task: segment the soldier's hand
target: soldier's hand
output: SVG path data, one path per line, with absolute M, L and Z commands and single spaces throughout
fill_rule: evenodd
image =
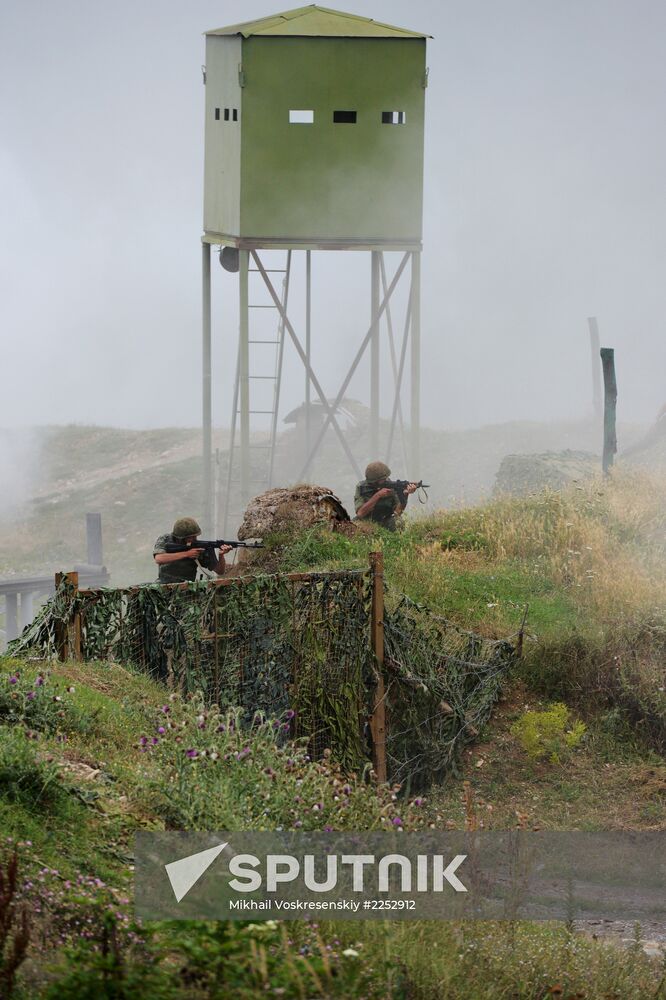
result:
M 196 559 L 204 552 L 204 548 L 197 548 L 193 547 L 188 549 L 182 553 L 182 557 L 185 558 Z
M 393 493 L 393 489 L 386 487 L 384 487 L 375 494 L 378 498 L 391 496 Z
M 219 556 L 222 557 L 231 551 L 233 551 L 234 546 L 228 545 L 224 545 L 219 548 Z
M 418 487 L 417 483 L 410 482 L 405 488 L 404 492 L 409 495 L 410 495 L 417 491 Z

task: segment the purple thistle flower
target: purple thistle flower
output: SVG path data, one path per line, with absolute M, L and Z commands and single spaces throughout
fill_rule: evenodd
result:
M 326 825 L 324 828 L 324 832 L 333 832 L 333 827 L 329 825 Z
M 413 804 L 416 806 L 420 806 L 424 804 L 424 799 L 420 797 L 418 797 L 413 800 Z
M 343 786 L 342 791 L 345 795 L 350 795 L 352 791 L 352 789 L 350 785 L 346 784 L 347 785 Z
M 159 742 L 159 741 L 158 737 L 154 736 L 153 736 L 151 740 L 151 744 L 153 745 L 157 745 Z
M 397 817 L 395 817 L 392 822 L 394 826 L 402 826 L 402 822 L 401 818 Z
M 35 681 L 35 685 L 36 687 L 43 686 L 45 682 L 43 676 L 39 674 Z
M 186 752 L 186 756 L 191 759 L 193 759 L 197 757 L 199 752 L 195 749 L 188 749 Z
M 165 727 L 161 726 L 160 725 L 157 729 L 158 734 L 162 735 L 163 734 L 166 732 Z
M 141 736 L 139 743 L 141 746 L 145 746 L 148 742 L 148 740 L 147 736 Z
M 226 731 L 226 727 L 224 724 L 220 724 L 217 728 L 216 732 L 221 733 L 222 733 Z
M 303 825 L 302 821 L 300 820 L 296 820 L 294 823 L 294 827 L 299 828 Z
M 170 711 L 170 706 L 166 705 L 163 705 L 161 709 L 162 712 L 166 714 L 168 714 Z
M 19 678 L 15 675 L 11 675 L 8 680 L 9 680 L 9 684 L 14 685 L 18 682 Z
M 289 709 L 284 713 L 285 715 L 285 719 L 290 720 L 294 718 L 296 713 L 293 709 Z
M 26 695 L 27 700 L 33 700 L 35 696 L 35 692 L 33 691 L 29 691 Z

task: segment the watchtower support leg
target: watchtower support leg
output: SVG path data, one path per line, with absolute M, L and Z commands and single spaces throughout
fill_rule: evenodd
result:
M 371 352 L 370 372 L 370 451 L 371 457 L 374 461 L 379 452 L 379 407 L 380 385 L 380 340 L 379 307 L 380 290 L 379 286 L 380 266 L 380 253 L 376 251 L 371 251 L 371 327 L 372 331 L 370 348 Z
M 305 355 L 306 359 L 305 384 L 305 450 L 308 455 L 310 450 L 312 425 L 310 408 L 311 404 L 311 387 L 309 373 L 311 365 L 311 251 L 307 249 L 306 254 L 305 325 Z
M 239 288 L 240 292 L 239 311 L 239 354 L 240 398 L 240 487 L 242 504 L 246 505 L 250 497 L 249 481 L 250 477 L 250 424 L 249 375 L 249 331 L 248 284 L 249 251 L 239 250 Z
M 421 304 L 420 297 L 421 275 L 421 257 L 420 252 L 416 251 L 411 254 L 412 259 L 411 304 L 411 396 L 410 435 L 411 439 L 410 470 L 410 475 L 415 482 L 421 477 L 420 437 L 420 398 Z
M 203 415 L 203 504 L 202 515 L 206 534 L 212 533 L 212 388 L 211 343 L 211 253 L 210 244 L 203 242 L 202 247 L 202 393 Z

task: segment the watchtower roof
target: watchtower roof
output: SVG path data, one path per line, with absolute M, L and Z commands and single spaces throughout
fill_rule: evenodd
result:
M 432 36 L 385 24 L 361 16 L 334 10 L 312 4 L 256 20 L 216 29 L 206 32 L 207 35 L 240 35 L 245 38 L 253 36 L 330 37 L 385 38 L 427 38 Z

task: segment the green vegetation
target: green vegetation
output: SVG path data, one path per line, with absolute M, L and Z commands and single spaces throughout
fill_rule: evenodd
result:
M 663 484 L 617 474 L 609 483 L 451 512 L 410 523 L 402 534 L 349 535 L 313 530 L 296 539 L 274 538 L 262 564 L 267 569 L 297 570 L 365 566 L 370 551 L 382 546 L 390 589 L 427 604 L 438 614 L 494 639 L 517 633 L 529 603 L 521 662 L 515 667 L 492 717 L 463 752 L 459 773 L 409 801 L 398 788 L 380 788 L 341 770 L 330 754 L 312 762 L 302 744 L 290 741 L 285 717 L 242 720 L 165 691 L 161 685 L 115 663 L 50 664 L 0 660 L 0 824 L 8 845 L 1 869 L 8 872 L 12 849 L 17 844 L 20 870 L 12 927 L 19 928 L 21 906 L 27 902 L 32 925 L 27 953 L 17 972 L 16 997 L 204 998 L 277 996 L 481 1000 L 499 997 L 657 998 L 665 996 L 664 963 L 643 953 L 639 935 L 628 949 L 588 939 L 564 926 L 517 923 L 249 923 L 134 926 L 130 910 L 133 831 L 197 825 L 204 821 L 241 828 L 341 829 L 514 828 L 663 830 L 666 826 L 664 659 L 666 643 L 665 509 Z
M 583 738 L 587 728 L 583 722 L 578 720 L 570 724 L 570 714 L 568 708 L 563 703 L 556 703 L 542 711 L 527 711 L 511 726 L 511 734 L 516 736 L 528 756 L 537 759 L 547 756 L 551 763 L 560 763 L 568 757 L 571 751 L 577 747 Z

